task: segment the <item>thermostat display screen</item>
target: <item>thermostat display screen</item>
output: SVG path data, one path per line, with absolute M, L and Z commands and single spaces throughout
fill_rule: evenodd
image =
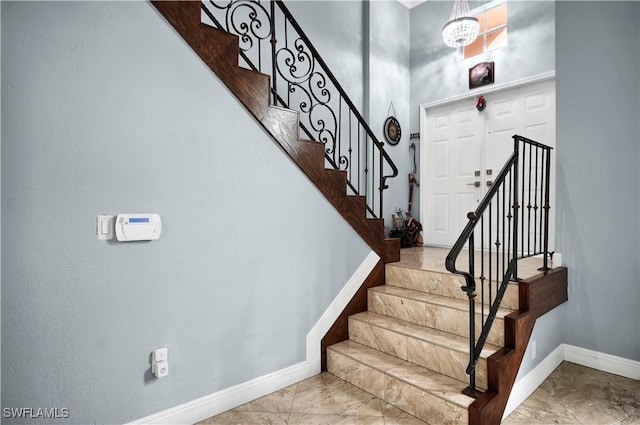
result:
M 149 218 L 147 217 L 130 217 L 129 219 L 129 223 L 149 223 Z

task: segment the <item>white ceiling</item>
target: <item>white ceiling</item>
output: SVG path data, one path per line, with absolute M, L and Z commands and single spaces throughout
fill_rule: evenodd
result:
M 410 9 L 428 0 L 398 0 L 398 2 L 399 2 L 405 6 Z

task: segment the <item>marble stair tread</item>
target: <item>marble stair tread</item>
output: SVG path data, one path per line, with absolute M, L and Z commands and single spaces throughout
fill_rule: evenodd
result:
M 350 319 L 359 321 L 400 334 L 462 353 L 469 354 L 469 339 L 461 336 L 406 321 L 369 311 L 351 315 Z M 486 343 L 481 353 L 480 357 L 485 359 L 498 351 L 501 347 L 492 344 Z
M 467 300 L 457 299 L 423 292 L 389 285 L 384 285 L 371 288 L 368 290 L 387 295 L 399 297 L 426 303 L 468 312 L 469 310 L 469 304 Z M 497 318 L 503 318 L 514 311 L 514 310 L 503 308 L 499 308 L 496 315 Z M 480 309 L 476 308 L 476 313 L 480 314 Z M 485 315 L 487 311 L 485 308 Z
M 401 263 L 390 263 L 386 265 L 386 284 L 388 285 L 400 287 L 458 299 L 467 300 L 467 295 L 461 288 L 465 283 L 464 278 L 459 275 L 454 275 L 447 271 L 434 271 L 417 268 L 414 266 Z M 511 281 L 508 285 L 503 298 L 502 307 L 509 309 L 518 309 L 519 305 L 519 283 Z M 484 284 L 480 278 L 476 278 L 477 292 L 476 303 L 479 304 L 483 301 L 480 296 L 480 288 L 484 285 L 486 295 L 488 296 L 490 289 L 495 296 L 498 284 L 495 280 L 484 279 Z M 483 302 L 488 305 L 488 298 Z
M 462 408 L 467 409 L 474 399 L 461 393 L 466 386 L 465 383 L 423 367 L 384 353 L 350 340 L 347 340 L 331 346 L 328 349 L 377 371 L 387 376 L 402 382 Z

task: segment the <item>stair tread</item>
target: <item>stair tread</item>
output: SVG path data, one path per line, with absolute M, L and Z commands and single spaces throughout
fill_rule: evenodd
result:
M 400 287 L 389 285 L 384 285 L 371 288 L 369 290 L 393 296 L 405 298 L 413 300 L 455 309 L 468 312 L 469 310 L 469 304 L 467 300 L 453 298 Z M 499 308 L 496 315 L 497 318 L 502 318 L 516 310 L 514 310 L 503 308 Z M 480 314 L 480 310 L 476 308 L 476 313 Z M 489 311 L 485 308 L 485 314 Z
M 461 393 L 466 386 L 465 383 L 418 365 L 405 361 L 350 340 L 347 340 L 331 346 L 327 348 L 345 356 L 396 379 L 466 409 L 475 400 Z
M 367 311 L 350 316 L 351 319 L 360 321 L 417 339 L 457 351 L 463 353 L 469 353 L 469 339 L 465 337 L 398 319 L 373 312 Z M 492 344 L 486 343 L 480 355 L 481 358 L 487 358 L 502 348 Z

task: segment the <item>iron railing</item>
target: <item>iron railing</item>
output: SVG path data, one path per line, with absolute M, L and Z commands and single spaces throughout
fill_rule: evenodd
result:
M 348 190 L 350 194 L 365 196 L 369 217 L 383 218 L 383 191 L 388 188 L 387 179 L 398 176 L 397 168 L 354 104 L 282 1 L 238 0 L 214 1 L 210 0 L 202 2 L 202 10 L 206 16 L 203 22 L 239 36 L 240 42 L 240 65 L 271 76 L 272 104 L 300 112 L 300 138 L 320 142 L 325 145 L 325 162 L 327 166 L 347 172 Z
M 469 337 L 470 359 L 466 371 L 469 376 L 469 387 L 463 392 L 474 397 L 478 395 L 475 382 L 475 370 L 481 352 L 486 341 L 510 280 L 518 280 L 518 259 L 543 254 L 543 271 L 548 271 L 549 243 L 549 213 L 551 148 L 522 136 L 514 135 L 514 151 L 475 211 L 467 215 L 469 221 L 446 258 L 446 267 L 450 272 L 464 276 L 465 284 L 461 289 L 466 292 L 469 302 Z M 469 266 L 467 272 L 456 269 L 456 260 L 466 244 L 469 252 Z M 476 341 L 476 301 L 479 301 L 481 325 L 481 332 Z M 476 300 L 478 284 L 480 288 L 480 300 Z M 479 263 L 479 273 L 476 277 L 476 263 Z

